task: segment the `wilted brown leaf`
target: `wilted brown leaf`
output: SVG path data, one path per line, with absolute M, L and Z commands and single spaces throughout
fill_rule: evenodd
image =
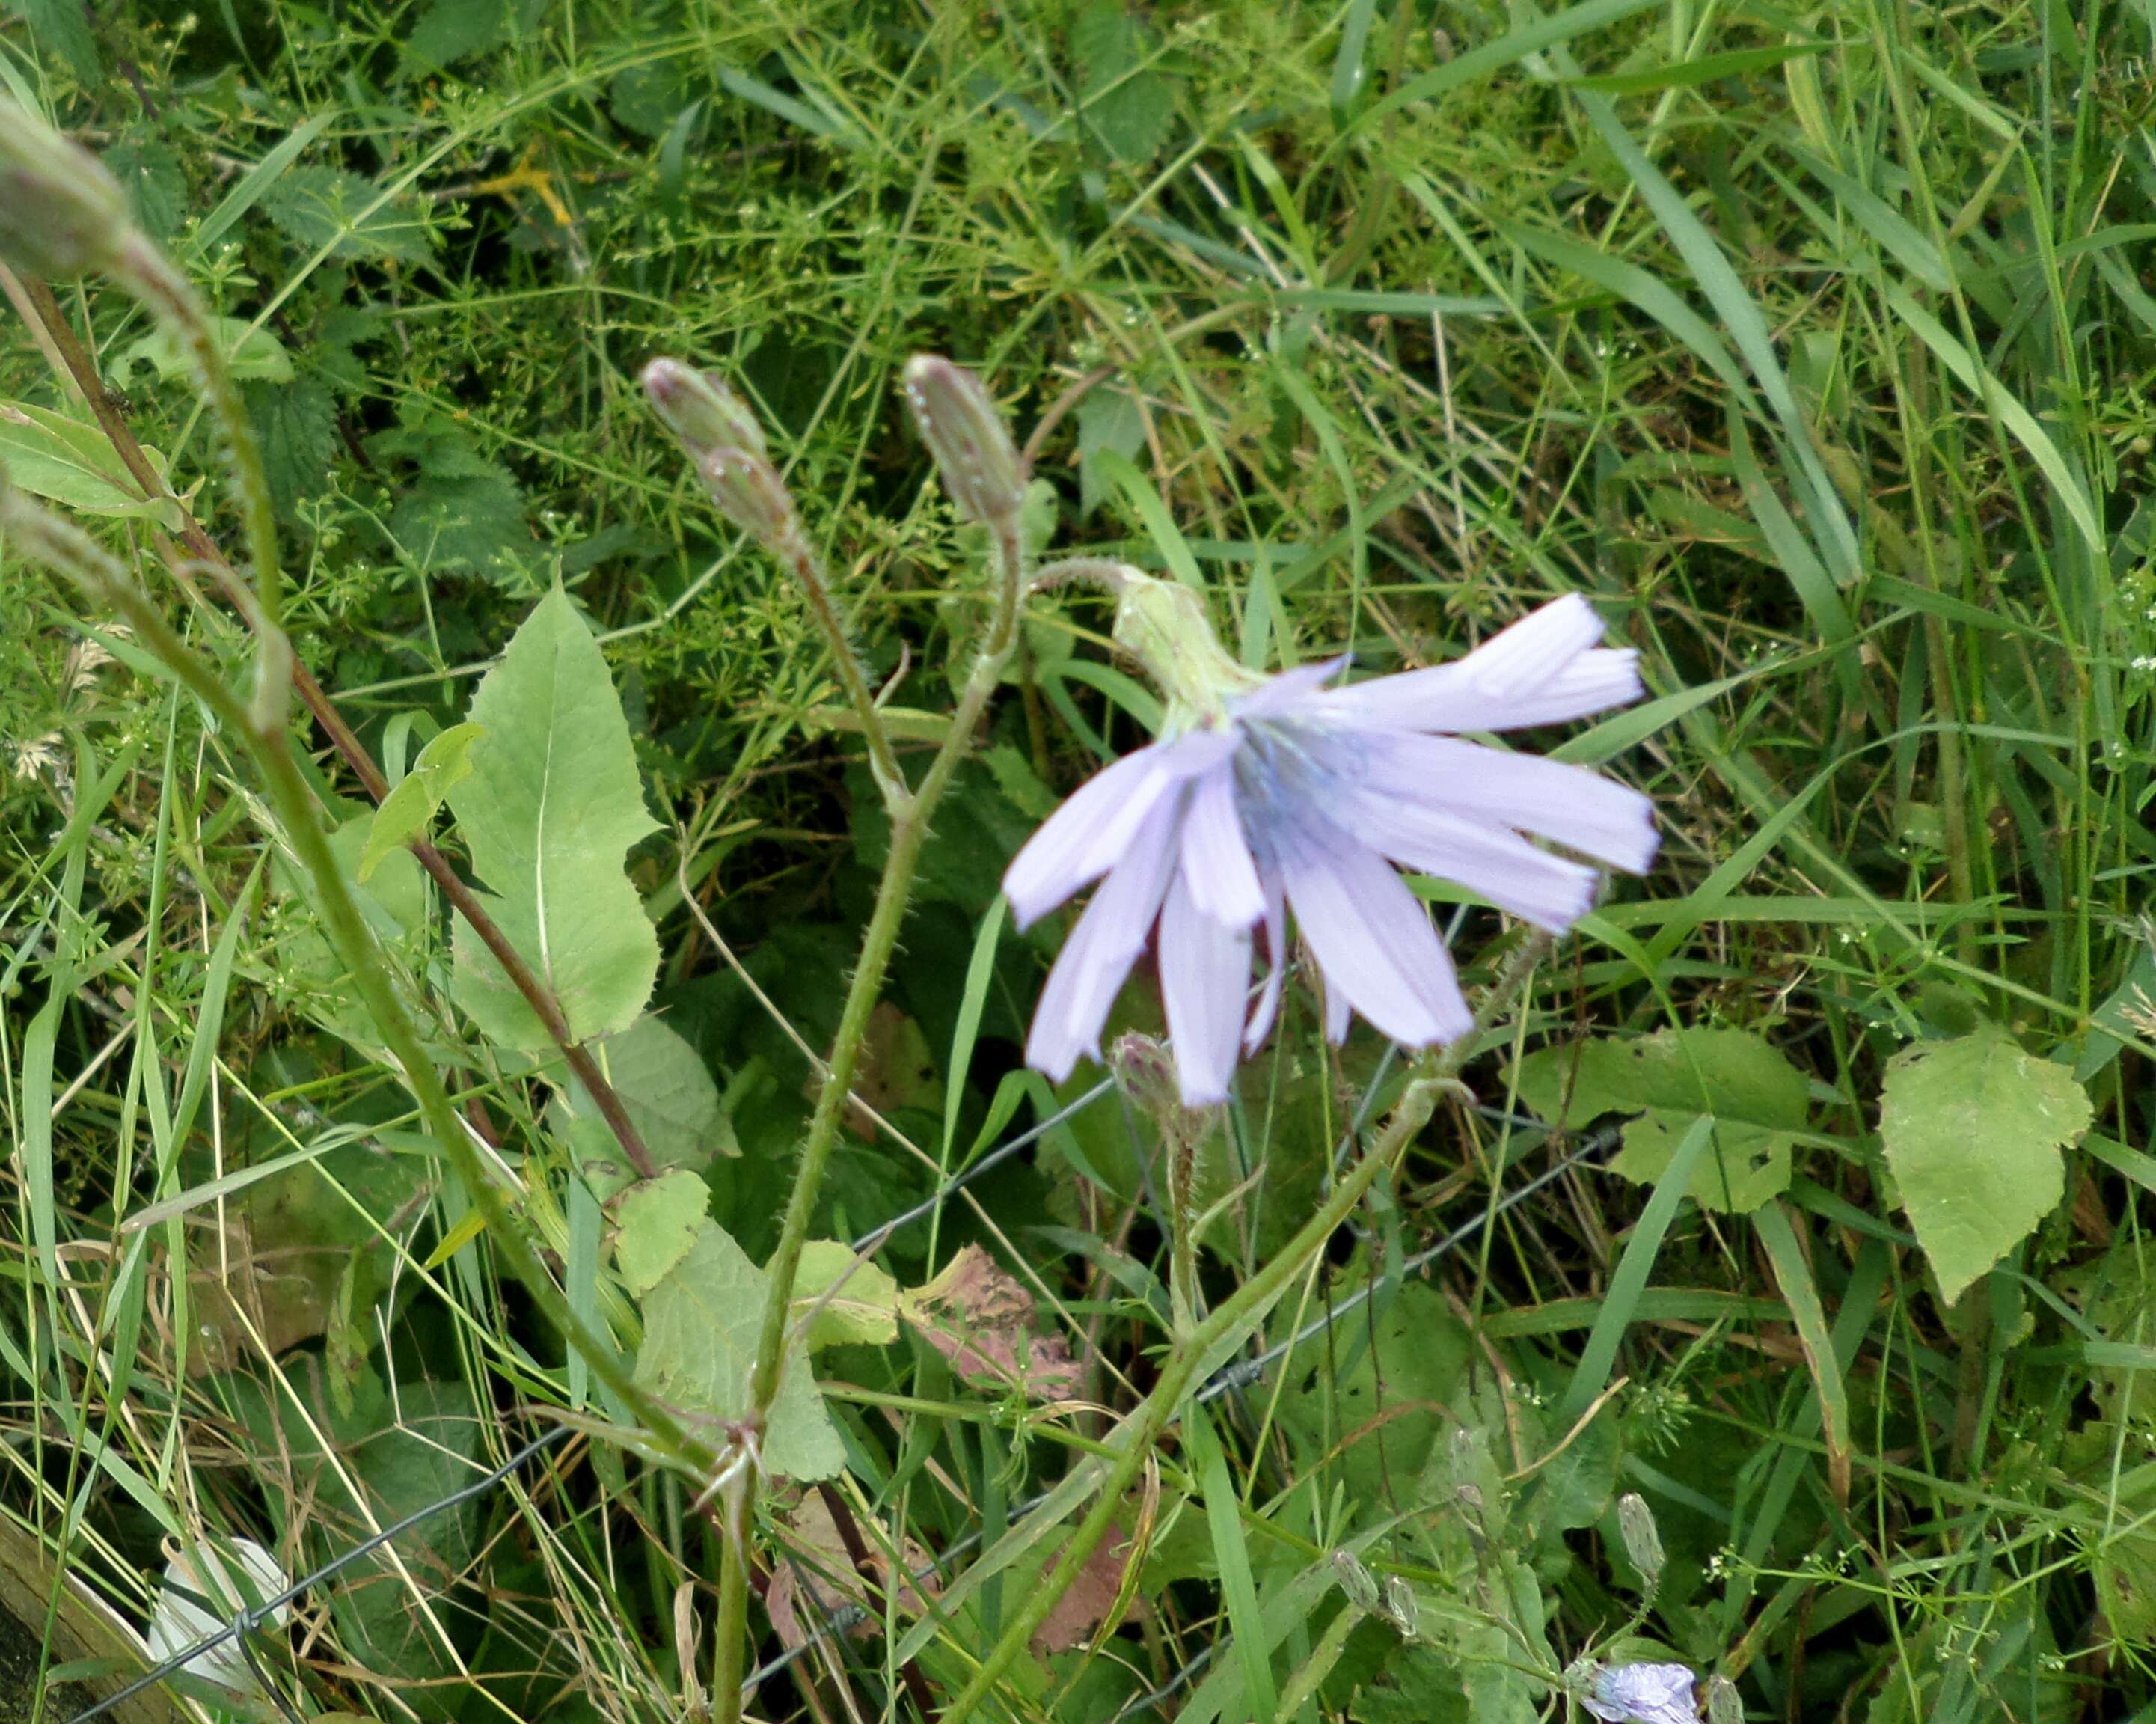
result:
M 1075 1396 L 1081 1382 L 1081 1369 L 1060 1335 L 1040 1336 L 1033 1334 L 1034 1299 L 1029 1291 L 977 1245 L 968 1244 L 930 1284 L 901 1296 L 901 1311 L 931 1345 L 947 1360 L 961 1379 L 972 1386 L 1019 1389 L 1033 1400 L 1055 1401 Z
M 1124 1573 L 1130 1559 L 1130 1541 L 1114 1527 L 1095 1549 L 1069 1587 L 1035 1631 L 1031 1643 L 1034 1652 L 1045 1655 L 1065 1651 L 1087 1640 L 1105 1627 L 1111 1632 L 1115 1624 L 1107 1621 L 1122 1587 Z
M 850 1631 L 864 1638 L 879 1628 L 883 1618 L 882 1591 L 890 1578 L 890 1562 L 875 1535 L 863 1534 L 876 1595 L 856 1569 L 821 1493 L 811 1493 L 778 1518 L 789 1531 L 763 1603 L 773 1630 L 789 1649 L 807 1643 L 812 1624 L 850 1607 L 863 1609 L 866 1618 Z M 934 1593 L 933 1581 L 913 1581 L 930 1562 L 927 1552 L 909 1538 L 902 1549 L 906 1576 L 901 1582 L 901 1609 L 916 1615 L 926 1608 L 921 1588 Z M 810 1621 L 803 1623 L 804 1596 L 809 1604 Z

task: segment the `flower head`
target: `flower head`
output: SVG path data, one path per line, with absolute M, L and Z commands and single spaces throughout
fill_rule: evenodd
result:
M 1581 1705 L 1591 1716 L 1609 1724 L 1697 1724 L 1697 1678 L 1690 1667 L 1673 1662 L 1594 1665 L 1584 1673 L 1578 1697 Z
M 1223 1100 L 1240 1051 L 1257 1047 L 1275 1021 L 1286 970 L 1289 911 L 1323 975 L 1328 1036 L 1344 1037 L 1351 1009 L 1399 1043 L 1419 1046 L 1457 1039 L 1472 1022 L 1446 951 L 1397 867 L 1455 882 L 1532 924 L 1562 932 L 1592 905 L 1599 870 L 1528 842 L 1529 833 L 1610 867 L 1643 871 L 1657 842 L 1647 798 L 1589 771 L 1465 740 L 1453 732 L 1507 730 L 1568 720 L 1634 699 L 1641 692 L 1633 652 L 1600 647 L 1602 621 L 1577 594 L 1548 604 L 1455 662 L 1332 689 L 1342 659 L 1263 677 L 1235 663 L 1216 642 L 1193 592 L 1127 570 L 1119 605 L 1116 638 L 1139 656 L 1170 698 L 1162 736 L 1096 775 L 1050 817 L 1010 865 L 1004 890 L 1022 928 L 1088 885 L 1101 882 L 1050 976 L 1028 1041 L 1027 1062 L 1059 1081 L 1098 1043 L 1108 1010 L 1155 926 L 1166 1014 L 1183 1099 L 1192 1106 Z M 1262 995 L 1246 1018 L 1255 935 L 1261 929 L 1270 964 Z

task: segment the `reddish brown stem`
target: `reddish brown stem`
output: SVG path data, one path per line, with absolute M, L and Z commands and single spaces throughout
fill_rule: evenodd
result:
M 819 1482 L 815 1487 L 832 1519 L 834 1526 L 859 1577 L 873 1594 L 882 1592 L 885 1583 L 876 1571 L 876 1565 L 845 1500 L 829 1482 Z M 913 1660 L 906 1660 L 901 1666 L 901 1680 L 927 1724 L 940 1724 L 940 1716 L 924 1677 Z M 891 1564 L 893 1573 L 903 1572 L 900 1564 Z
M 575 1041 L 562 1008 L 440 852 L 422 837 L 408 846 L 457 914 L 463 918 L 516 986 L 588 1095 L 632 1166 L 645 1179 L 660 1171 L 619 1096 L 588 1049 Z M 181 514 L 177 538 L 190 556 L 209 571 L 226 597 L 244 615 L 252 615 L 248 589 L 217 544 L 177 499 L 153 467 L 48 285 L 33 278 L 22 278 L 19 286 L 116 455 L 148 497 L 172 501 Z M 291 660 L 294 687 L 335 749 L 375 802 L 380 802 L 391 788 L 371 754 L 296 655 Z

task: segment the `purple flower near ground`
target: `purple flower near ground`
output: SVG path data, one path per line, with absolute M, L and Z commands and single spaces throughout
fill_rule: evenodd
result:
M 1224 1100 L 1239 1052 L 1259 1046 L 1275 1020 L 1285 974 L 1290 909 L 1323 977 L 1327 1035 L 1343 1038 L 1351 1008 L 1396 1042 L 1417 1047 L 1458 1038 L 1471 1024 L 1449 955 L 1395 865 L 1460 884 L 1529 924 L 1561 933 L 1593 904 L 1599 869 L 1528 842 L 1529 833 L 1604 865 L 1639 872 L 1658 842 L 1646 797 L 1585 769 L 1466 740 L 1453 733 L 1498 731 L 1570 720 L 1628 702 L 1642 692 L 1633 651 L 1601 648 L 1602 620 L 1578 594 L 1546 605 L 1456 661 L 1331 689 L 1342 659 L 1260 678 L 1233 663 L 1205 630 L 1193 595 L 1127 572 L 1152 613 L 1134 618 L 1127 589 L 1116 635 L 1143 657 L 1172 697 L 1163 736 L 1099 773 L 1055 811 L 1010 865 L 1004 889 L 1022 929 L 1096 881 L 1102 882 L 1061 953 L 1040 999 L 1028 1044 L 1027 1062 L 1060 1082 L 1084 1052 L 1096 1058 L 1106 1013 L 1156 924 L 1165 1010 L 1183 1100 L 1194 1105 Z M 1265 988 L 1246 1019 L 1255 936 L 1261 929 L 1270 963 Z
M 1697 1724 L 1695 1674 L 1689 1667 L 1678 1663 L 1643 1663 L 1597 1667 L 1579 1700 L 1585 1711 L 1607 1724 Z

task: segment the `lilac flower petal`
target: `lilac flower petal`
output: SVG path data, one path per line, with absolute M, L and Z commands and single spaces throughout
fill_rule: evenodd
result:
M 1602 1667 L 1595 1672 L 1591 1687 L 1580 1698 L 1584 1709 L 1607 1724 L 1697 1724 L 1696 1675 L 1689 1667 L 1677 1663 L 1645 1663 Z
M 1286 903 L 1283 884 L 1277 872 L 1269 871 L 1261 882 L 1265 902 L 1264 919 L 1270 968 L 1260 996 L 1243 1038 L 1245 1054 L 1254 1052 L 1263 1042 L 1274 1023 L 1281 998 L 1289 957 L 1286 931 Z
M 1101 1029 L 1132 964 L 1142 951 L 1169 880 L 1185 795 L 1180 786 L 1165 800 L 1154 805 L 1101 888 L 1095 895 L 1057 959 L 1038 1004 L 1026 1050 L 1027 1063 L 1058 1082 L 1068 1076 L 1081 1052 L 1098 1058 Z
M 1650 800 L 1626 785 L 1582 768 L 1451 738 L 1392 733 L 1365 733 L 1333 744 L 1344 771 L 1359 764 L 1361 789 L 1381 797 L 1405 800 L 1536 834 L 1627 872 L 1644 872 L 1659 844 Z
M 1160 923 L 1159 961 L 1163 1003 L 1182 1098 L 1186 1105 L 1200 1106 L 1224 1101 L 1236 1062 L 1252 959 L 1248 929 L 1224 926 L 1199 907 L 1185 874 L 1179 873 L 1168 890 Z
M 1299 666 L 1276 674 L 1260 688 L 1235 703 L 1232 713 L 1239 723 L 1274 718 L 1290 711 L 1301 702 L 1304 697 L 1330 681 L 1349 662 L 1348 655 L 1341 655 L 1330 659 Z
M 1246 929 L 1264 913 L 1265 901 L 1236 805 L 1232 763 L 1224 762 L 1195 781 L 1182 832 L 1180 881 L 1186 882 L 1195 908 L 1225 928 Z
M 1424 731 L 1495 731 L 1567 721 L 1627 702 L 1643 692 L 1633 651 L 1598 647 L 1604 630 L 1601 619 L 1584 598 L 1571 594 L 1540 608 L 1455 662 L 1378 678 L 1324 696 L 1325 710 L 1340 722 Z
M 1201 732 L 1141 749 L 1113 763 L 1075 792 L 1029 839 L 1007 869 L 1003 888 L 1021 931 L 1113 867 L 1156 805 L 1187 776 L 1225 759 L 1233 751 L 1235 739 L 1228 733 Z
M 1419 800 L 1357 790 L 1344 797 L 1332 810 L 1337 821 L 1364 843 L 1404 867 L 1468 888 L 1499 908 L 1541 928 L 1562 934 L 1593 905 L 1599 875 L 1594 868 L 1543 852 L 1512 833 L 1443 811 Z
M 1390 866 L 1360 842 L 1312 817 L 1313 830 L 1283 858 L 1287 893 L 1300 927 L 1324 975 L 1329 1006 L 1336 991 L 1378 1029 L 1403 1044 L 1419 1046 L 1455 1038 L 1472 1025 L 1448 955 L 1431 926 L 1426 912 Z

